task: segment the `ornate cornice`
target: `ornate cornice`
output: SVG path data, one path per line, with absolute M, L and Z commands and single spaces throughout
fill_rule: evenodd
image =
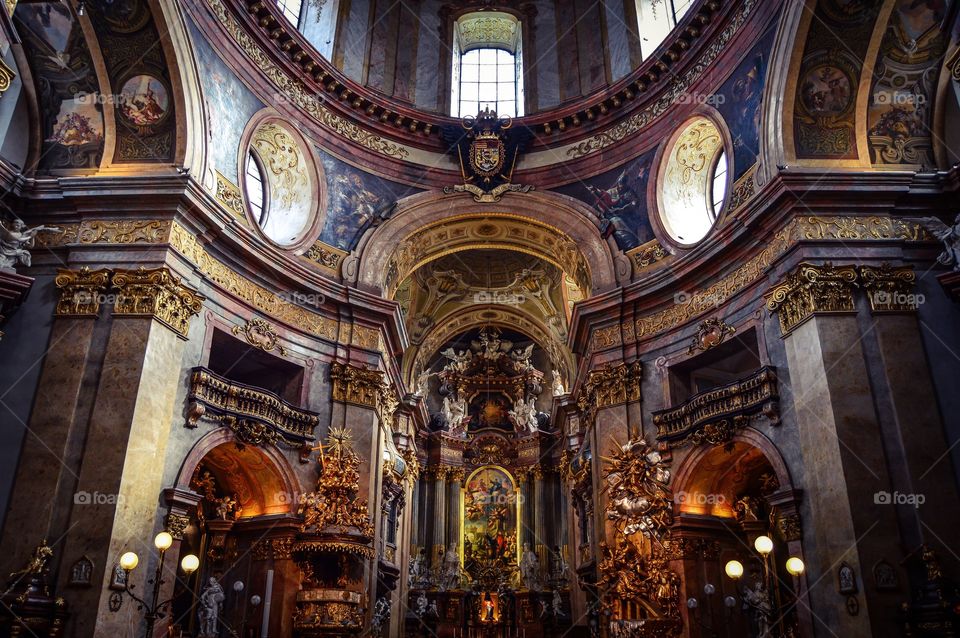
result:
M 113 311 L 114 316 L 149 316 L 155 318 L 182 337 L 186 338 L 191 317 L 199 314 L 205 297 L 182 283 L 180 278 L 174 275 L 165 267 L 150 269 L 141 267 L 136 270 L 115 270 L 111 281 L 112 287 L 118 290 Z
M 293 446 L 300 446 L 305 442 L 314 439 L 313 431 L 319 424 L 319 415 L 299 408 L 287 402 L 270 392 L 228 380 L 201 366 L 192 370 L 188 398 L 198 409 L 191 405 L 191 414 L 195 414 L 194 422 L 202 415 L 207 414 L 231 428 L 241 442 L 259 445 L 283 441 Z
M 852 241 L 877 242 L 903 241 L 914 242 L 931 240 L 930 236 L 919 223 L 883 216 L 804 216 L 793 219 L 774 235 L 761 251 L 746 261 L 738 268 L 705 288 L 691 290 L 684 298 L 682 303 L 673 303 L 669 307 L 651 312 L 632 321 L 596 329 L 591 333 L 592 349 L 597 351 L 654 337 L 716 310 L 721 305 L 738 293 L 766 276 L 768 267 L 799 243 L 807 241 L 848 243 Z
M 916 275 L 912 266 L 905 266 L 895 267 L 888 263 L 882 263 L 879 267 L 863 266 L 859 268 L 861 284 L 866 291 L 871 308 L 874 313 L 894 312 L 910 312 L 917 310 L 919 297 L 915 294 Z
M 640 386 L 642 378 L 642 365 L 640 361 L 636 361 L 630 364 L 621 363 L 614 366 L 609 364 L 604 367 L 590 372 L 577 398 L 577 405 L 588 425 L 592 425 L 596 412 L 603 408 L 641 400 Z
M 97 317 L 101 301 L 108 286 L 110 271 L 106 269 L 93 270 L 85 266 L 79 270 L 59 269 L 54 281 L 60 293 L 55 312 L 56 316 Z
M 737 431 L 746 425 L 752 416 L 762 413 L 775 423 L 779 422 L 778 402 L 779 398 L 776 371 L 771 367 L 764 367 L 748 377 L 726 385 L 697 394 L 678 406 L 653 413 L 653 421 L 658 430 L 657 439 L 668 443 L 671 448 L 689 444 L 698 445 L 703 443 L 714 445 L 727 443 Z
M 78 223 L 58 223 L 57 226 L 64 232 L 58 233 L 44 233 L 37 236 L 36 243 L 38 247 L 51 248 L 74 244 L 161 244 L 168 241 L 173 224 L 172 220 L 85 220 Z
M 853 293 L 858 277 L 854 266 L 834 266 L 829 262 L 822 265 L 803 262 L 781 282 L 765 294 L 767 309 L 778 316 L 782 334 L 786 335 L 795 327 L 816 313 L 855 313 Z

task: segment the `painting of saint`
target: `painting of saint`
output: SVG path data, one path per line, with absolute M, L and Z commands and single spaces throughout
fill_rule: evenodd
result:
M 155 124 L 162 120 L 167 113 L 169 103 L 167 91 L 163 84 L 157 79 L 149 75 L 137 75 L 125 81 L 119 96 L 119 109 L 122 115 L 131 123 L 137 126 L 147 126 Z
M 471 547 L 471 557 L 475 560 L 502 560 L 509 563 L 517 563 L 517 511 L 518 501 L 513 480 L 507 472 L 497 467 L 485 467 L 479 469 L 467 479 L 464 489 L 464 519 L 463 523 L 464 547 Z
M 733 141 L 733 180 L 739 179 L 757 161 L 759 154 L 759 133 L 763 102 L 762 98 L 767 67 L 775 29 L 770 27 L 717 92 L 714 102 L 728 126 Z
M 356 169 L 320 150 L 327 181 L 327 218 L 319 240 L 345 250 L 352 250 L 365 231 L 377 225 L 391 215 L 398 199 L 418 191 L 413 188 L 402 186 Z
M 560 192 L 577 198 L 588 204 L 594 212 L 604 237 L 612 237 L 621 251 L 628 251 L 654 238 L 646 212 L 646 191 L 653 151 L 631 161 L 625 166 L 589 179 L 560 188 Z

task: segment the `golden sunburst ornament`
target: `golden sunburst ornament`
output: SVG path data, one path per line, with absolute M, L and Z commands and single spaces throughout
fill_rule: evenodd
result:
M 352 432 L 344 426 L 338 426 L 336 427 L 331 427 L 328 433 L 327 440 L 327 446 L 330 451 L 337 455 L 341 455 L 345 449 L 350 449 L 352 438 Z

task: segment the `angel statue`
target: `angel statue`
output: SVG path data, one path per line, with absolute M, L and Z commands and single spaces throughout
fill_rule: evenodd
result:
M 553 396 L 562 396 L 567 393 L 563 382 L 563 377 L 561 373 L 556 370 L 552 370 L 552 390 Z
M 28 229 L 22 220 L 15 218 L 9 228 L 0 222 L 0 270 L 12 271 L 18 263 L 27 267 L 31 267 L 31 256 L 27 248 L 33 248 L 35 240 L 37 234 L 44 231 L 61 233 L 64 231 L 57 227 L 43 225 Z
M 517 398 L 514 402 L 513 409 L 508 412 L 508 416 L 514 425 L 515 431 L 519 434 L 523 434 L 529 432 L 537 432 L 539 424 L 538 417 L 538 412 L 535 406 L 535 398 L 531 397 L 526 401 L 522 398 Z
M 910 220 L 920 224 L 944 244 L 944 250 L 938 257 L 937 261 L 944 265 L 952 267 L 953 271 L 960 272 L 960 214 L 957 214 L 951 226 L 935 217 L 914 218 Z
M 516 363 L 518 368 L 523 371 L 534 369 L 531 360 L 534 347 L 534 344 L 529 344 L 526 348 L 520 349 L 512 350 L 510 356 Z
M 448 396 L 444 398 L 442 411 L 447 424 L 446 427 L 448 431 L 454 434 L 462 433 L 464 424 L 464 420 L 467 416 L 467 410 L 466 401 L 462 399 L 452 399 Z
M 466 368 L 471 358 L 471 356 L 466 350 L 458 351 L 451 347 L 450 347 L 440 353 L 445 357 L 451 361 L 443 369 L 447 371 L 463 372 Z

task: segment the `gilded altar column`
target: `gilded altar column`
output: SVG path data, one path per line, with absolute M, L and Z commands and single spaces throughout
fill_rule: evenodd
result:
M 768 309 L 777 317 L 788 364 L 799 450 L 805 478 L 803 497 L 809 516 L 802 527 L 803 544 L 815 546 L 818 551 L 810 556 L 802 580 L 810 584 L 832 579 L 839 563 L 844 561 L 860 579 L 866 579 L 872 567 L 890 555 L 890 548 L 900 546 L 895 508 L 876 506 L 875 493 L 892 489 L 876 402 L 866 361 L 865 342 L 872 327 L 857 317 L 857 298 L 860 287 L 859 274 L 855 266 L 801 263 L 766 294 Z M 849 614 L 837 601 L 836 587 L 820 586 L 809 589 L 810 611 L 839 635 L 857 638 L 875 635 L 877 627 L 896 624 L 896 605 L 885 602 L 882 594 L 865 587 L 854 595 L 861 609 L 858 615 Z M 812 629 L 801 620 L 801 636 L 812 635 Z
M 450 467 L 448 470 L 447 488 L 449 496 L 447 514 L 447 544 L 456 543 L 460 544 L 460 526 L 461 522 L 460 513 L 461 512 L 462 484 L 465 477 L 464 469 L 457 467 Z
M 447 501 L 446 484 L 446 468 L 442 467 L 432 468 L 433 480 L 433 523 L 431 539 L 433 543 L 431 559 L 431 563 L 438 565 L 442 563 L 443 554 L 446 540 L 446 505 Z

